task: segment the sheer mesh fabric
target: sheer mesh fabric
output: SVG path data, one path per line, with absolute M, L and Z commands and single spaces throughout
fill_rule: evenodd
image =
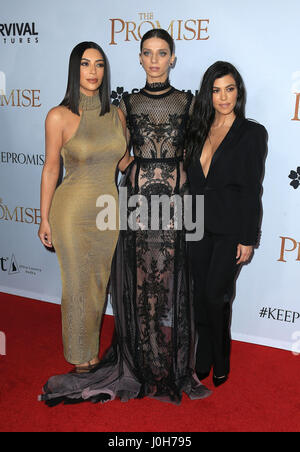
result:
M 150 230 L 150 222 L 154 214 L 151 210 L 151 200 L 154 195 L 166 195 L 170 198 L 176 194 L 183 195 L 187 189 L 186 176 L 182 169 L 182 159 L 184 147 L 185 129 L 191 103 L 191 96 L 172 89 L 167 95 L 157 96 L 148 94 L 144 91 L 137 94 L 125 97 L 120 106 L 127 118 L 127 123 L 136 160 L 125 183 L 129 196 L 136 194 L 142 195 L 140 203 L 147 202 L 148 210 L 148 225 L 143 224 L 142 219 L 138 218 L 138 232 L 129 231 L 124 234 L 125 246 L 130 255 L 126 261 L 132 264 L 132 270 L 136 278 L 136 289 L 131 295 L 131 305 L 135 307 L 138 344 L 134 344 L 136 359 L 136 367 L 140 368 L 141 378 L 145 385 L 144 393 L 174 399 L 179 399 L 182 382 L 191 371 L 189 355 L 193 348 L 193 339 L 189 321 L 191 316 L 189 300 L 189 281 L 185 259 L 184 230 L 178 231 L 174 229 L 174 216 L 171 216 L 169 225 L 165 225 L 164 230 Z
M 132 195 L 136 195 L 137 204 L 141 210 L 145 202 L 148 212 L 148 221 L 136 212 L 136 206 L 127 208 L 127 218 L 130 224 L 134 214 L 134 229 L 129 227 L 121 231 L 113 261 L 110 284 L 110 290 L 116 328 L 113 344 L 96 370 L 90 374 L 51 377 L 44 389 L 43 400 L 54 403 L 63 392 L 63 400 L 70 399 L 100 401 L 112 400 L 117 397 L 124 401 L 133 398 L 147 396 L 178 404 L 184 391 L 192 400 L 208 397 L 210 391 L 200 383 L 194 372 L 195 358 L 195 337 L 190 276 L 186 254 L 185 230 L 176 228 L 175 208 L 172 201 L 167 225 L 162 223 L 162 206 L 156 216 L 151 206 L 153 196 L 167 195 L 169 199 L 179 196 L 183 204 L 183 195 L 188 193 L 188 184 L 182 161 L 183 157 L 186 125 L 192 105 L 193 95 L 173 89 L 159 96 L 150 94 L 144 91 L 124 97 L 120 106 L 127 119 L 127 125 L 135 158 L 123 177 L 120 186 L 127 189 L 127 206 Z M 156 231 L 150 228 L 153 217 L 159 226 Z
M 192 104 L 192 95 L 189 93 L 184 93 L 172 88 L 168 93 L 161 95 L 152 95 L 143 90 L 140 93 L 124 96 L 119 106 L 126 116 L 127 120 L 127 125 L 130 133 L 135 156 L 146 159 L 151 158 L 157 159 L 162 158 L 164 159 L 169 158 L 182 157 L 184 148 L 185 128 Z

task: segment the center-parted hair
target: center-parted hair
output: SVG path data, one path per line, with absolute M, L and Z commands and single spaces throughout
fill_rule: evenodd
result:
M 151 29 L 142 37 L 141 44 L 140 48 L 142 53 L 144 43 L 145 41 L 152 38 L 158 38 L 163 40 L 167 42 L 170 49 L 171 55 L 174 53 L 175 47 L 174 41 L 170 34 L 165 30 L 163 29 Z
M 99 51 L 103 57 L 104 61 L 104 74 L 102 83 L 99 90 L 99 95 L 101 103 L 101 109 L 100 116 L 104 115 L 110 111 L 110 87 L 109 66 L 107 58 L 102 48 L 97 44 L 93 42 L 82 42 L 73 49 L 70 56 L 69 65 L 68 83 L 66 93 L 64 98 L 60 105 L 66 106 L 75 114 L 79 115 L 80 85 L 80 72 L 81 62 L 84 52 L 89 49 L 95 49 Z
M 198 95 L 196 97 L 193 112 L 190 119 L 186 137 L 186 151 L 185 168 L 187 168 L 191 162 L 200 159 L 201 152 L 207 138 L 215 117 L 215 110 L 213 106 L 213 88 L 216 79 L 221 78 L 227 75 L 231 75 L 234 79 L 238 90 L 237 102 L 234 111 L 237 117 L 245 117 L 246 91 L 242 77 L 235 67 L 229 62 L 218 61 L 210 66 L 204 75 Z

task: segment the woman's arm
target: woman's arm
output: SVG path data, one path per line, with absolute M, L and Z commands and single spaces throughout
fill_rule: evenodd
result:
M 127 148 L 126 152 L 122 159 L 120 161 L 118 167 L 121 172 L 124 172 L 126 169 L 134 159 L 134 157 L 130 155 L 129 149 Z M 122 110 L 119 107 L 118 112 L 118 114 L 122 124 L 124 135 L 126 139 L 127 145 L 128 147 L 129 139 L 129 133 L 127 128 L 126 119 L 126 118 Z
M 257 243 L 259 234 L 259 226 L 261 211 L 261 196 L 264 161 L 267 150 L 267 133 L 265 128 L 259 124 L 254 123 L 247 137 L 247 142 L 244 156 L 243 169 L 241 176 L 242 180 L 241 194 L 242 200 L 242 210 L 240 243 L 238 247 L 237 257 L 239 258 L 238 263 L 244 263 L 251 257 L 254 245 Z
M 60 169 L 60 155 L 63 142 L 63 129 L 62 125 L 63 121 L 61 110 L 58 106 L 49 112 L 46 119 L 45 124 L 46 157 L 44 167 L 42 172 L 41 185 L 40 205 L 41 213 L 41 223 L 38 234 L 41 241 L 44 245 L 50 248 L 52 247 L 52 242 L 51 229 L 49 223 L 49 213 L 52 201 L 59 177 Z

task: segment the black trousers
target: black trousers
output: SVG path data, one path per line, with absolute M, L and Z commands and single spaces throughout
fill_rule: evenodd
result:
M 194 301 L 196 328 L 198 332 L 198 339 L 196 363 L 196 371 L 200 373 L 209 373 L 213 366 L 215 376 L 219 377 L 230 374 L 230 366 L 231 334 L 230 335 L 232 301 L 234 294 L 235 282 L 240 266 L 236 264 L 236 259 L 238 240 L 236 236 L 210 234 L 206 232 L 202 241 L 189 243 L 189 252 L 194 284 Z

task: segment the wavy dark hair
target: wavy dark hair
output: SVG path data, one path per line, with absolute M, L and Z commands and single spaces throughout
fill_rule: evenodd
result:
M 194 108 L 187 130 L 185 149 L 186 147 L 185 169 L 193 162 L 197 161 L 200 157 L 201 152 L 207 138 L 215 117 L 215 110 L 213 106 L 213 88 L 215 80 L 231 74 L 235 81 L 238 91 L 237 102 L 234 111 L 237 117 L 245 117 L 246 91 L 242 77 L 236 68 L 229 62 L 218 61 L 210 66 L 204 75 L 198 95 L 196 97 Z
M 102 48 L 97 43 L 85 41 L 79 44 L 72 50 L 69 62 L 69 70 L 67 88 L 65 96 L 60 105 L 68 107 L 75 114 L 79 115 L 80 85 L 80 69 L 82 57 L 85 51 L 89 49 L 95 49 L 99 51 L 103 57 L 104 61 L 104 75 L 102 83 L 99 90 L 99 95 L 101 103 L 100 117 L 104 115 L 110 111 L 110 87 L 109 66 L 107 58 Z
M 169 46 L 171 54 L 172 55 L 174 54 L 175 46 L 174 41 L 172 37 L 166 30 L 162 29 L 150 29 L 142 38 L 140 48 L 142 53 L 144 42 L 147 40 L 153 38 L 158 38 L 163 40 L 167 42 Z

